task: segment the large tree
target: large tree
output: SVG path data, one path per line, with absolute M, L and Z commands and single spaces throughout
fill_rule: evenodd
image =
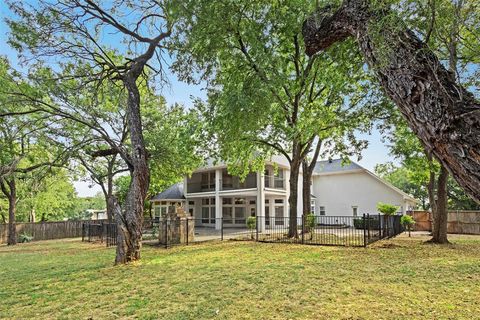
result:
M 427 44 L 431 33 L 427 31 L 422 39 L 397 16 L 403 11 L 408 11 L 409 6 L 403 1 L 397 1 L 397 7 L 390 6 L 394 1 L 345 0 L 340 6 L 326 6 L 318 9 L 305 21 L 302 32 L 304 36 L 307 55 L 314 55 L 349 37 L 355 38 L 362 53 L 369 66 L 373 69 L 385 92 L 398 107 L 410 127 L 420 139 L 425 148 L 431 153 L 447 168 L 462 187 L 476 200 L 480 202 L 480 104 L 473 94 L 465 89 L 455 78 L 455 74 L 447 69 Z M 462 33 L 454 32 L 455 37 L 461 36 L 465 43 L 472 41 L 477 44 L 479 38 L 478 17 L 478 6 L 475 10 L 475 1 L 471 1 L 470 8 L 474 15 L 462 25 L 458 25 Z M 478 62 L 478 45 L 471 48 Z M 434 17 L 426 17 L 428 21 L 435 21 Z M 420 4 L 416 1 L 413 6 Z
M 118 148 L 117 144 L 111 141 L 109 146 L 112 153 L 118 153 L 126 163 L 131 175 L 130 187 L 123 210 L 117 204 L 115 217 L 119 230 L 115 263 L 124 263 L 140 259 L 144 204 L 149 185 L 149 171 L 140 111 L 141 99 L 138 85 L 148 68 L 152 73 L 157 75 L 162 73 L 161 55 L 165 40 L 171 34 L 172 22 L 168 16 L 170 11 L 165 1 L 132 1 L 118 0 L 101 3 L 89 0 L 63 1 L 65 0 L 49 1 L 40 0 L 31 5 L 20 2 L 8 2 L 18 18 L 8 20 L 12 33 L 11 43 L 23 53 L 31 53 L 35 59 L 43 59 L 51 57 L 75 64 L 87 63 L 92 66 L 92 72 L 81 74 L 72 74 L 72 77 L 84 79 L 85 82 L 120 81 L 126 89 L 127 95 L 126 111 L 131 147 L 130 153 Z M 116 58 L 115 51 L 123 54 L 125 58 Z
M 363 118 L 360 110 L 366 97 L 353 94 L 368 83 L 357 54 L 347 50 L 339 50 L 335 53 L 306 56 L 300 31 L 307 2 L 299 1 L 184 1 L 178 10 L 183 14 L 176 25 L 179 30 L 176 45 L 178 58 L 174 68 L 184 80 L 195 82 L 199 78 L 207 81 L 210 85 L 208 89 L 208 106 L 202 106 L 202 111 L 208 123 L 207 131 L 210 135 L 208 141 L 216 141 L 218 156 L 228 163 L 230 172 L 243 176 L 251 170 L 261 170 L 265 159 L 273 153 L 282 154 L 290 163 L 289 197 L 290 217 L 289 236 L 297 236 L 297 218 L 298 180 L 303 161 L 312 150 L 319 136 L 322 140 L 347 123 L 346 118 L 357 119 L 356 125 L 361 126 Z

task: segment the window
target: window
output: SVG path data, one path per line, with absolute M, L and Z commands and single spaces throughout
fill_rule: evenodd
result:
M 155 206 L 154 211 L 154 217 L 155 219 L 160 217 L 161 215 L 161 207 L 159 206 Z
M 319 214 L 324 216 L 325 214 L 326 216 L 326 210 L 325 206 L 319 206 Z
M 226 224 L 230 224 L 234 221 L 232 221 L 233 215 L 233 208 L 231 207 L 223 207 L 222 211 L 223 217 L 223 222 Z
M 205 172 L 201 174 L 201 189 L 204 190 L 215 190 L 215 171 L 210 171 L 212 172 Z
M 275 174 L 274 181 L 274 188 L 284 188 L 284 171 L 283 169 L 279 169 L 277 173 Z
M 189 201 L 188 204 L 189 204 L 188 211 L 191 217 L 194 217 L 195 201 Z
M 246 204 L 246 202 L 245 198 L 235 198 L 235 204 Z
M 281 206 L 275 206 L 275 225 L 284 225 L 284 207 L 283 205 Z
M 246 223 L 245 214 L 245 207 L 235 207 L 235 223 L 238 224 L 244 224 Z
M 225 168 L 222 172 L 222 189 L 232 189 L 233 187 L 233 176 L 229 174 L 228 173 L 226 169 Z
M 311 208 L 310 210 L 311 214 L 315 215 L 316 211 L 315 208 L 316 210 L 315 205 L 315 200 L 311 200 Z
M 356 206 L 352 206 L 352 213 L 354 217 L 357 217 L 358 215 L 358 207 Z
M 275 204 L 283 204 L 284 202 L 284 200 L 282 199 L 275 199 Z
M 202 200 L 202 206 L 201 210 L 202 214 L 202 223 L 209 224 L 207 223 L 214 224 L 215 222 L 215 198 L 205 198 L 203 199 Z

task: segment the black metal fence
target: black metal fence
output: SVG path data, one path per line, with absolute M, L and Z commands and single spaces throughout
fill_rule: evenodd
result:
M 104 243 L 105 241 L 107 247 L 116 245 L 117 241 L 117 227 L 116 223 L 105 222 L 84 222 L 82 225 L 82 241 L 95 242 L 99 242 Z
M 401 216 L 367 215 L 359 217 L 349 216 L 309 216 L 293 219 L 289 217 L 276 218 L 264 217 L 257 217 L 257 230 L 259 229 L 258 225 L 265 223 L 266 229 L 261 232 L 257 232 L 257 240 L 263 242 L 298 243 L 316 245 L 353 246 L 365 246 L 381 239 L 395 236 L 404 231 L 400 222 Z
M 154 221 L 154 229 L 158 231 L 158 236 L 154 233 L 154 238 L 159 240 L 160 244 L 166 247 L 177 245 L 188 245 L 194 243 L 215 240 L 249 240 L 274 243 L 293 243 L 313 245 L 350 246 L 360 247 L 365 246 L 381 239 L 393 237 L 405 231 L 400 222 L 402 216 L 371 215 L 367 214 L 359 217 L 349 216 L 312 216 L 300 217 L 293 219 L 289 217 L 256 217 L 253 224 L 247 224 L 247 219 L 239 221 L 229 218 L 195 218 L 191 217 L 177 218 L 161 218 Z M 97 242 L 105 242 L 107 246 L 117 245 L 117 227 L 116 223 L 100 222 L 84 222 L 82 228 L 82 241 Z
M 349 246 L 365 246 L 378 240 L 395 236 L 404 231 L 400 222 L 401 216 L 367 215 L 357 217 L 351 216 L 309 216 L 292 219 L 288 217 L 256 217 L 254 224 L 247 225 L 247 219 L 243 219 L 242 223 L 231 223 L 235 220 L 228 218 L 162 218 L 157 221 L 159 234 L 160 244 L 168 247 L 181 244 L 186 245 L 193 243 L 214 240 L 250 240 L 262 242 L 281 243 L 294 243 L 316 245 Z

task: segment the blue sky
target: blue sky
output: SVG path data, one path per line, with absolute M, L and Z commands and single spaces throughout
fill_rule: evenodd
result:
M 164 96 L 169 104 L 178 103 L 182 104 L 189 108 L 192 104 L 191 96 L 205 98 L 205 92 L 202 86 L 197 86 L 189 85 L 183 82 L 179 81 L 175 74 L 168 72 L 167 75 L 171 84 L 161 89 L 161 92 Z M 387 148 L 381 140 L 381 135 L 376 129 L 370 134 L 359 134 L 357 138 L 366 139 L 369 143 L 369 147 L 362 152 L 362 158 L 358 163 L 372 172 L 376 164 L 383 163 L 394 160 L 389 154 Z M 18 65 L 17 53 L 9 47 L 7 43 L 8 33 L 8 28 L 3 19 L 10 14 L 6 6 L 0 6 L 0 55 L 7 56 L 13 66 Z M 75 181 L 75 188 L 80 196 L 90 196 L 100 191 L 99 187 L 90 188 L 88 183 L 79 181 Z M 358 159 L 352 159 L 354 162 Z

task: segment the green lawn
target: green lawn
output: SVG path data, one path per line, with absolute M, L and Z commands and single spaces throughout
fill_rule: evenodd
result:
M 19 245 L 15 247 L 0 246 L 0 318 L 75 319 L 116 319 L 120 318 L 159 319 L 373 319 L 478 319 L 480 315 L 480 237 L 453 238 L 453 245 L 440 247 L 421 243 L 425 238 L 402 238 L 386 242 L 379 242 L 368 249 L 237 242 L 210 243 L 167 249 L 144 246 L 142 262 L 126 266 L 113 267 L 114 249 L 75 240 L 61 241 L 46 241 Z

